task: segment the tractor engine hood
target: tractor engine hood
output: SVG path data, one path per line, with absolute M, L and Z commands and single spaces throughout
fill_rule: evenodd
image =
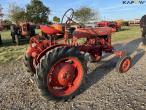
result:
M 99 27 L 95 28 L 79 28 L 75 30 L 74 35 L 75 37 L 80 38 L 89 38 L 98 36 L 111 35 L 112 32 L 116 32 L 115 31 L 113 28 L 107 27 Z

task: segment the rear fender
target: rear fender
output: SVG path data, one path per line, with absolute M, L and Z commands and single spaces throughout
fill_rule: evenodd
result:
M 64 44 L 56 44 L 58 45 L 54 45 L 52 46 L 47 48 L 40 53 L 37 57 L 37 62 L 39 63 L 41 58 L 49 51 L 57 47 L 63 47 L 67 45 Z

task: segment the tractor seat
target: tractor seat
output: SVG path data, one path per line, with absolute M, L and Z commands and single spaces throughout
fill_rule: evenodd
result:
M 54 28 L 50 26 L 42 25 L 40 25 L 40 27 L 41 31 L 49 35 L 54 35 L 58 33 L 61 33 L 61 31 Z

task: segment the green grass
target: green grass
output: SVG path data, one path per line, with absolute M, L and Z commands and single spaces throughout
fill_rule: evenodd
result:
M 136 38 L 140 37 L 141 33 L 140 28 L 137 26 L 130 26 L 132 27 L 124 26 L 126 27 L 122 27 L 122 30 L 118 32 L 113 33 L 112 37 L 112 41 L 114 42 L 121 41 L 129 39 Z
M 17 60 L 23 57 L 25 50 L 26 52 L 27 45 L 22 45 L 24 46 L 9 46 L 7 47 L 3 46 L 5 47 L 0 47 L 0 63 L 8 62 L 9 61 L 13 60 Z
M 8 62 L 9 61 L 13 60 L 17 60 L 23 57 L 24 52 L 26 51 L 27 45 L 28 44 L 24 45 L 18 46 L 12 43 L 11 36 L 10 35 L 10 31 L 5 31 L 1 32 L 1 33 L 3 45 L 0 47 L 0 63 Z
M 10 33 L 10 31 L 5 31 L 1 32 L 1 33 L 3 44 L 0 48 L 0 63 L 4 63 L 14 60 L 18 60 L 22 58 L 23 56 L 24 58 L 24 54 L 28 46 L 28 43 L 23 45 L 18 46 L 12 43 Z M 113 33 L 112 38 L 112 40 L 113 42 L 125 40 L 139 37 L 141 32 L 140 31 L 139 27 L 134 26 L 132 27 L 122 27 L 123 30 L 119 32 Z M 39 33 L 39 30 L 37 30 L 37 33 Z

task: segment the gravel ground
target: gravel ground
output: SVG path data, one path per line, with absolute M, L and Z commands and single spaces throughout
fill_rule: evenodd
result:
M 103 58 L 101 62 L 97 63 L 89 63 L 88 66 L 89 66 L 87 84 L 83 92 L 70 101 L 66 102 L 60 101 L 58 102 L 51 99 L 42 97 L 40 93 L 35 84 L 30 76 L 26 71 L 21 60 L 17 62 L 11 62 L 7 64 L 0 65 L 0 110 L 10 109 L 19 110 L 23 109 L 30 110 L 28 109 L 43 110 L 99 110 L 146 110 L 146 57 L 145 50 L 139 47 L 140 43 L 140 39 L 130 40 L 130 41 L 126 43 L 115 43 L 115 47 L 119 49 L 127 50 L 131 56 L 133 61 L 132 67 L 127 73 L 123 74 L 117 73 L 115 67 L 116 63 L 118 59 L 112 56 L 107 57 Z

